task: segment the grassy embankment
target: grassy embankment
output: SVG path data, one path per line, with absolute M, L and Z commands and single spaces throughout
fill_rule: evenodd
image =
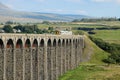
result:
M 86 37 L 85 39 L 86 45 L 84 52 L 83 58 L 86 58 L 86 55 L 90 55 L 90 54 L 92 55 L 90 60 L 88 61 L 90 62 L 85 62 L 81 63 L 81 65 L 77 68 L 73 70 L 69 71 L 58 79 L 61 80 L 119 80 L 120 78 L 120 70 L 119 66 L 115 65 L 111 65 L 109 66 L 102 62 L 103 59 L 107 58 L 108 55 L 110 55 L 99 48 L 90 40 L 88 40 L 90 39 Z

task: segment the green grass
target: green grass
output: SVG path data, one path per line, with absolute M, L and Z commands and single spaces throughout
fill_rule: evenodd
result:
M 99 77 L 97 76 L 94 77 L 94 75 L 99 73 L 106 72 L 108 71 L 106 70 L 100 66 L 98 65 L 104 65 L 106 64 L 102 62 L 102 60 L 107 58 L 109 54 L 106 52 L 97 47 L 86 35 L 85 38 L 85 45 L 86 45 L 84 50 L 83 57 L 82 55 L 83 59 L 88 59 L 88 61 L 81 63 L 79 67 L 73 70 L 69 71 L 58 79 L 61 80 L 98 80 L 93 78 L 95 78 Z
M 67 72 L 64 76 L 60 77 L 60 79 L 58 80 L 98 80 L 98 77 L 98 76 L 96 76 L 94 75 L 100 73 L 104 73 L 108 71 L 102 67 L 94 65 L 80 65 L 79 67 L 71 71 Z M 100 79 L 103 80 L 101 78 L 103 77 L 101 76 L 100 75 L 99 78 Z
M 85 41 L 86 45 L 84 52 L 83 58 L 86 58 L 86 54 L 87 55 L 91 54 L 92 55 L 90 60 L 88 62 L 84 62 L 79 65 L 80 66 L 75 69 L 70 71 L 69 71 L 62 76 L 60 76 L 58 80 L 120 80 L 120 65 L 112 65 L 114 64 L 109 65 L 102 62 L 103 59 L 107 58 L 109 54 L 99 48 L 90 40 L 89 39 L 88 37 L 85 37 Z
M 120 30 L 95 30 L 96 34 L 92 36 L 94 36 L 94 37 L 103 39 L 105 41 L 112 43 L 117 43 L 118 44 L 119 43 L 120 45 Z

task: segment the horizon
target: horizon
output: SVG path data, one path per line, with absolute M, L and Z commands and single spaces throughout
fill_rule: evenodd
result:
M 93 17 L 115 17 L 119 18 L 120 16 L 119 17 L 120 11 L 119 9 L 120 5 L 120 0 L 85 0 L 87 1 L 83 0 L 63 0 L 59 1 L 53 0 L 31 0 L 27 1 L 27 0 L 26 1 L 22 0 L 6 0 L 2 1 L 0 0 L 1 3 L 9 7 L 14 10 L 20 11 L 35 12 L 49 13 L 60 14 L 64 14 L 81 15 L 85 15 Z

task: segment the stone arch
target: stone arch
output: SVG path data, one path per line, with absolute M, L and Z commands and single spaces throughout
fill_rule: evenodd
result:
M 25 46 L 24 44 L 25 48 L 30 48 L 31 46 L 30 38 L 29 40 L 28 38 L 25 42 Z
M 23 43 L 21 39 L 18 39 L 16 43 L 16 48 L 22 48 L 23 47 Z
M 31 50 L 32 52 L 31 48 L 31 44 L 30 39 L 26 39 L 24 46 L 25 48 L 24 52 L 25 64 L 25 80 L 30 80 L 31 76 Z
M 69 43 L 69 39 L 66 39 L 66 45 L 70 44 Z
M 61 46 L 61 39 L 58 39 L 58 46 Z
M 14 69 L 13 70 L 14 63 L 14 52 L 15 54 L 13 47 L 14 49 L 14 44 L 12 39 L 10 39 L 7 41 L 6 48 L 7 48 L 6 51 L 6 79 L 9 80 L 13 80 L 14 78 L 13 79 Z
M 61 60 L 62 62 L 62 58 L 61 55 L 62 57 L 61 52 L 61 46 L 62 46 L 61 42 L 62 44 L 61 39 L 58 39 L 58 43 L 57 41 L 58 44 L 57 55 L 58 53 L 57 57 L 58 63 L 57 61 L 58 67 L 58 75 L 59 77 L 62 73 L 61 68 L 62 64 Z
M 51 39 L 48 39 L 47 44 L 48 47 L 51 47 L 52 46 L 52 42 Z
M 57 77 L 56 72 L 57 74 L 57 69 L 56 71 L 57 65 L 57 59 L 56 61 L 57 57 L 57 40 L 55 38 L 53 41 L 53 45 L 51 49 L 52 50 L 51 53 L 51 64 L 52 68 L 51 66 L 52 72 L 52 79 L 55 80 Z
M 14 44 L 12 39 L 9 39 L 6 45 L 7 48 L 14 48 Z
M 45 47 L 44 49 L 45 42 L 44 39 L 41 39 L 39 44 L 38 57 L 39 62 L 38 63 L 39 66 L 38 67 L 39 71 L 38 69 L 39 73 L 38 71 L 39 75 L 39 80 L 44 80 L 44 51 Z
M 70 38 L 69 41 L 70 45 L 72 41 Z
M 0 39 L 0 80 L 3 80 L 3 76 L 4 68 L 4 49 L 3 51 L 4 47 L 4 44 L 2 39 Z
M 33 44 L 32 42 L 32 47 L 36 47 L 34 48 L 38 47 L 38 43 L 37 39 L 34 39 Z
M 72 52 L 73 58 L 73 68 L 77 67 L 76 66 L 76 39 L 73 39 L 73 54 Z
M 40 47 L 44 47 L 45 41 L 44 43 L 44 39 L 41 39 L 40 43 Z
M 69 44 L 70 48 L 69 46 L 70 51 L 69 56 L 69 69 L 72 69 L 72 60 L 71 62 L 72 58 L 72 39 L 69 39 Z
M 66 72 L 68 69 L 69 65 L 68 61 L 69 63 L 69 58 L 68 60 L 69 54 L 69 46 L 70 48 L 69 44 L 69 40 L 67 38 L 66 41 L 66 54 L 65 52 L 66 58 L 65 56 L 66 62 Z
M 34 39 L 33 43 L 32 44 L 32 67 L 33 65 L 32 70 L 33 76 L 33 80 L 38 80 L 38 48 L 37 50 L 38 46 L 38 42 L 37 39 Z
M 78 43 L 78 39 L 76 39 L 76 43 Z
M 73 39 L 73 43 L 74 45 L 76 40 L 74 39 Z
M 21 80 L 22 80 L 23 74 L 23 48 L 22 50 L 23 46 L 23 43 L 21 39 L 18 39 L 16 43 L 16 80 L 20 79 Z
M 57 43 L 56 39 L 54 39 L 53 42 L 53 47 L 56 47 Z
M 65 39 L 63 39 L 62 42 L 62 46 L 65 46 Z
M 65 73 L 65 72 L 66 68 L 65 70 L 66 66 L 65 59 L 66 61 L 65 57 L 67 56 L 65 56 L 66 52 L 66 40 L 64 39 L 62 39 L 62 47 L 61 52 L 62 50 L 61 56 L 62 54 L 61 58 L 62 56 L 62 74 Z
M 52 57 L 51 59 L 52 55 L 51 57 L 52 53 L 51 52 L 52 43 L 51 39 L 48 39 L 47 44 L 47 65 L 48 75 L 48 79 L 52 80 L 50 79 L 52 78 L 51 75 L 51 64 L 52 60 L 51 62 Z

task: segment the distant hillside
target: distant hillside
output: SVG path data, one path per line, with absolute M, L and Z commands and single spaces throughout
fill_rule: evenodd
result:
M 48 13 L 34 12 L 25 12 L 12 10 L 12 9 L 1 3 L 0 4 L 0 19 L 1 17 L 0 22 L 10 21 L 8 20 L 21 22 L 25 21 L 23 22 L 38 22 L 46 20 L 51 21 L 71 21 L 75 19 L 79 19 L 88 17 L 89 16 L 81 15 L 69 15 L 65 14 L 67 15 L 62 14 L 58 14 Z

